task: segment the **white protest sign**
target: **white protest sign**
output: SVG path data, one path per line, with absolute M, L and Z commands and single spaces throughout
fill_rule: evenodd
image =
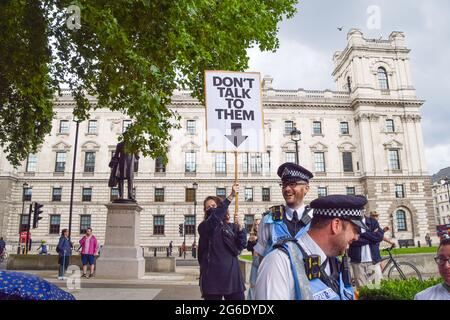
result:
M 264 152 L 264 145 L 263 116 L 262 110 L 260 73 L 250 73 L 223 71 L 205 71 L 205 92 L 206 114 L 207 146 L 207 150 L 211 152 Z

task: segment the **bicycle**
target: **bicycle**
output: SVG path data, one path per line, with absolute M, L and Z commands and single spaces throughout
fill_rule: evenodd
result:
M 381 259 L 382 267 L 382 272 L 384 275 L 387 271 L 387 277 L 390 279 L 400 279 L 404 280 L 412 278 L 415 278 L 422 282 L 422 276 L 419 270 L 412 264 L 408 262 L 397 262 L 393 256 L 391 252 L 394 249 L 395 245 L 388 248 L 382 250 L 387 252 L 389 256 Z M 383 266 L 383 262 L 387 261 L 387 263 Z

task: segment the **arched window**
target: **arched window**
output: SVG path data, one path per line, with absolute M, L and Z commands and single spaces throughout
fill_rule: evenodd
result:
M 378 68 L 378 76 L 379 86 L 381 90 L 389 90 L 388 76 L 386 71 L 383 67 L 379 67 L 381 68 Z
M 406 214 L 404 210 L 397 210 L 396 214 L 397 226 L 397 230 L 400 231 L 407 231 L 406 216 Z
M 349 75 L 347 78 L 347 88 L 350 94 L 352 92 L 351 83 L 351 78 Z

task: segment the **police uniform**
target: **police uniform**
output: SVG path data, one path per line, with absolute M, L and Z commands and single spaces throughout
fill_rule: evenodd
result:
M 309 227 L 309 223 L 312 217 L 312 210 L 303 204 L 296 208 L 291 208 L 285 205 L 272 207 L 269 211 L 265 213 L 258 229 L 258 238 L 257 243 L 254 249 L 260 256 L 264 256 L 271 251 L 274 244 L 283 239 L 292 238 L 298 238 L 307 231 Z M 301 181 L 308 182 L 314 176 L 311 172 L 299 165 L 292 163 L 285 163 L 278 168 L 277 173 L 283 183 L 290 182 L 297 182 Z
M 273 244 L 284 239 L 296 238 L 300 238 L 309 228 L 310 221 L 312 217 L 312 210 L 303 204 L 296 208 L 291 208 L 284 205 L 271 207 L 269 211 L 265 213 L 259 225 L 257 243 L 253 249 L 260 256 L 264 256 L 273 250 Z M 311 172 L 299 165 L 292 163 L 284 163 L 278 169 L 277 173 L 283 183 L 292 182 L 308 182 L 314 176 Z M 252 267 L 250 275 L 250 289 L 248 293 L 248 300 L 254 300 L 253 288 L 256 281 L 260 260 L 258 256 L 254 256 L 252 263 Z
M 309 234 L 305 233 L 298 239 L 283 240 L 276 244 L 275 249 L 265 257 L 260 266 L 255 286 L 255 299 L 260 300 L 352 300 L 354 295 L 350 280 L 347 258 L 342 262 L 336 257 L 327 257 L 323 251 Z M 364 206 L 368 201 L 362 196 L 352 196 L 336 195 L 319 198 L 313 201 L 310 207 L 314 209 L 314 216 L 318 215 L 350 221 L 361 228 L 368 229 L 362 220 Z

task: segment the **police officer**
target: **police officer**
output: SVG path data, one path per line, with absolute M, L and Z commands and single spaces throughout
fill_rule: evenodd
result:
M 258 255 L 254 255 L 250 277 L 250 288 L 248 296 L 249 300 L 253 299 L 253 288 L 255 283 L 259 265 L 263 257 L 267 255 L 273 249 L 273 245 L 281 240 L 291 238 L 298 238 L 308 230 L 312 215 L 312 210 L 308 207 L 304 205 L 304 198 L 309 190 L 309 181 L 314 175 L 308 170 L 301 166 L 293 163 L 284 163 L 278 169 L 277 173 L 281 180 L 282 193 L 286 203 L 286 205 L 275 206 L 265 213 L 258 230 L 258 239 L 253 251 Z
M 364 207 L 367 202 L 366 198 L 362 196 L 333 195 L 316 199 L 310 205 L 314 210 L 314 215 L 309 230 L 298 239 L 285 239 L 280 241 L 274 246 L 274 250 L 265 257 L 260 266 L 255 287 L 255 297 L 259 300 L 273 299 L 288 300 L 354 300 L 354 295 L 350 280 L 348 259 L 345 255 L 342 262 L 336 257 L 345 253 L 349 244 L 357 240 L 361 228 L 368 229 L 363 220 Z

